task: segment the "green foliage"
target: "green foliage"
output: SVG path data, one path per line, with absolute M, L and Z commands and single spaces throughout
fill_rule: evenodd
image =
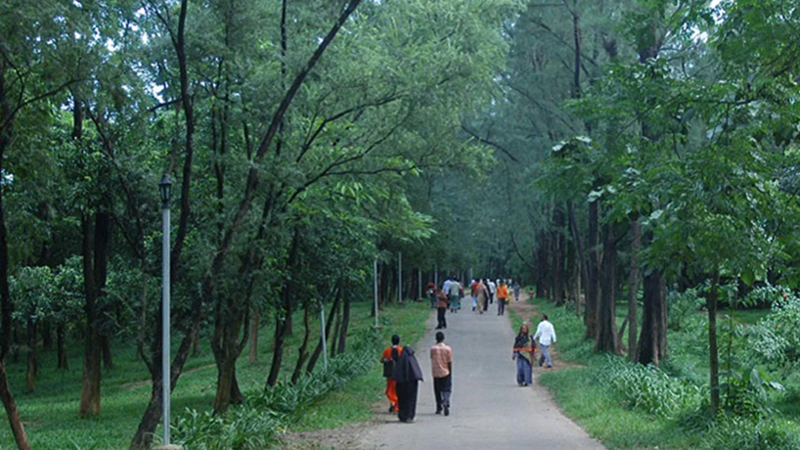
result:
M 699 406 L 702 398 L 702 391 L 699 387 L 684 380 L 672 377 L 659 369 L 651 366 L 646 367 L 618 357 L 609 356 L 606 365 L 598 371 L 598 381 L 612 389 L 622 400 L 626 407 L 640 409 L 649 414 L 665 418 L 675 417 L 676 415 Z
M 670 330 L 678 331 L 687 326 L 688 323 L 695 322 L 699 319 L 699 310 L 705 305 L 705 299 L 700 296 L 697 288 L 690 288 L 683 292 L 671 291 L 668 294 L 667 307 L 668 305 L 668 326 Z
M 350 352 L 330 359 L 327 370 L 322 369 L 302 376 L 295 385 L 284 380 L 273 387 L 269 387 L 260 394 L 250 397 L 245 403 L 220 416 L 189 409 L 173 425 L 175 442 L 192 449 L 260 449 L 273 442 L 276 435 L 288 428 L 304 414 L 316 402 L 332 390 L 341 389 L 352 379 L 367 372 L 374 363 L 379 341 L 375 330 L 365 329 L 354 341 Z

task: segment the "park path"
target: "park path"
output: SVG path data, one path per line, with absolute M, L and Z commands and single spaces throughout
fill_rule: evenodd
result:
M 422 342 L 413 345 L 426 380 L 420 384 L 416 420 L 411 424 L 400 423 L 394 415 L 383 413 L 378 424 L 363 435 L 358 448 L 362 450 L 383 449 L 563 449 L 600 449 L 605 448 L 563 414 L 545 389 L 534 380 L 533 387 L 519 387 L 515 379 L 515 364 L 510 357 L 515 333 L 511 328 L 508 312 L 503 316 L 496 316 L 496 305 L 490 305 L 489 312 L 482 315 L 471 312 L 471 303 L 467 297 L 461 312 L 447 315 L 446 342 L 452 347 L 454 355 L 453 372 L 453 388 L 450 417 L 435 414 L 435 405 L 430 367 L 429 347 L 435 343 L 435 314 L 427 323 L 427 330 Z

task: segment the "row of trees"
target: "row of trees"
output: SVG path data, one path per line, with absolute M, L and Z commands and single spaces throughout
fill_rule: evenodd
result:
M 797 169 L 798 165 L 797 40 L 800 24 L 797 8 L 781 1 L 703 1 L 685 0 L 595 1 L 565 0 L 557 2 L 531 2 L 509 32 L 513 37 L 502 101 L 497 101 L 487 114 L 476 116 L 467 128 L 475 137 L 492 146 L 509 165 L 521 160 L 522 167 L 494 175 L 500 192 L 486 200 L 487 206 L 516 219 L 507 228 L 499 245 L 516 255 L 517 271 L 532 274 L 539 295 L 560 304 L 571 303 L 584 318 L 587 339 L 594 340 L 596 350 L 615 353 L 626 351 L 634 362 L 657 365 L 668 355 L 666 290 L 702 286 L 707 296 L 711 410 L 716 411 L 720 403 L 716 318 L 719 301 L 736 301 L 720 297 L 720 284 L 739 283 L 739 298 L 755 283 L 797 286 Z M 626 290 L 628 298 L 627 317 L 622 325 L 616 322 L 616 299 Z M 641 324 L 637 307 L 641 287 Z M 620 342 L 627 326 L 628 342 Z
M 455 260 L 451 232 L 443 228 L 435 248 L 422 249 L 418 242 L 435 232 L 437 222 L 453 223 L 456 208 L 439 208 L 435 193 L 455 175 L 474 176 L 492 164 L 489 150 L 469 143 L 460 130 L 462 115 L 489 101 L 497 87 L 494 79 L 508 46 L 502 28 L 517 11 L 513 0 L 372 2 L 359 0 L 263 1 L 117 0 L 28 2 L 13 0 L 0 5 L 0 202 L 0 394 L 19 448 L 30 448 L 5 372 L 5 357 L 28 342 L 28 389 L 35 388 L 36 350 L 41 336 L 47 349 L 55 327 L 60 353 L 67 340 L 82 340 L 85 347 L 82 392 L 75 395 L 81 417 L 100 414 L 103 369 L 113 366 L 113 342 L 135 342 L 152 379 L 151 396 L 130 446 L 146 449 L 161 416 L 162 382 L 175 386 L 188 359 L 201 340 L 210 342 L 219 375 L 213 409 L 219 414 L 243 398 L 235 373 L 236 362 L 249 342 L 251 359 L 257 357 L 258 334 L 265 328 L 273 333 L 274 353 L 266 387 L 277 383 L 293 312 L 304 312 L 305 334 L 292 380 L 313 369 L 321 347 L 312 352 L 307 318 L 328 298 L 342 314 L 333 347 L 345 351 L 351 297 L 368 283 L 372 261 L 403 250 L 408 266 L 428 269 Z M 157 184 L 164 172 L 174 180 L 172 261 L 173 325 L 179 341 L 172 359 L 170 380 L 162 380 L 159 291 L 160 243 Z

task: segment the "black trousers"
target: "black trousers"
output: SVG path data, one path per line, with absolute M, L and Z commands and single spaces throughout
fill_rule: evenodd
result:
M 412 381 L 414 382 L 401 383 L 397 383 L 398 407 L 399 409 L 398 416 L 401 421 L 404 421 L 415 418 L 418 389 L 418 381 Z
M 446 312 L 447 308 L 444 308 L 441 307 L 437 308 L 437 322 L 438 320 L 437 328 L 447 328 L 446 317 Z
M 437 411 L 441 411 L 443 406 L 450 406 L 450 399 L 452 388 L 452 380 L 451 375 L 440 378 L 434 378 L 434 391 Z

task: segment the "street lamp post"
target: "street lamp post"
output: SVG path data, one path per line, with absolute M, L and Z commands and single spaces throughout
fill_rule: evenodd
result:
M 165 174 L 159 185 L 162 203 L 162 278 L 163 282 L 162 291 L 162 363 L 163 407 L 163 446 L 170 446 L 170 391 L 171 385 L 170 362 L 171 358 L 170 343 L 170 206 L 171 182 L 168 174 Z

